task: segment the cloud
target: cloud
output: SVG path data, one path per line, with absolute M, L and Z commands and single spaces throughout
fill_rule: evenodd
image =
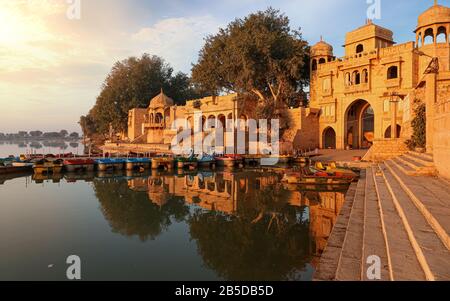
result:
M 207 15 L 206 16 L 173 18 L 163 19 L 152 26 L 142 28 L 132 35 L 132 40 L 143 48 L 147 48 L 151 54 L 159 55 L 167 60 L 177 70 L 181 70 L 185 72 L 189 72 L 191 66 L 192 60 L 196 58 L 204 42 L 204 38 L 211 34 L 216 32 L 221 25 L 216 19 L 211 16 Z

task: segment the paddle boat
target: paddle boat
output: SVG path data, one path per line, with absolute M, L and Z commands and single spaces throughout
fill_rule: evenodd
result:
M 65 159 L 63 162 L 65 168 L 68 172 L 87 171 L 94 171 L 94 167 L 95 161 L 91 159 Z
M 312 167 L 308 167 L 301 170 L 302 171 L 289 172 L 284 175 L 282 182 L 290 184 L 328 185 L 347 185 L 354 181 L 357 177 L 350 175 L 346 174 L 337 172 L 327 172 L 316 169 Z
M 214 156 L 207 154 L 203 154 L 202 156 L 197 158 L 199 166 L 201 167 L 214 168 L 216 164 L 216 160 L 214 157 Z
M 215 157 L 215 161 L 216 160 L 218 166 L 224 167 L 228 167 L 243 166 L 244 160 L 244 158 L 240 155 L 231 154 L 227 154 L 227 155 Z
M 322 171 L 334 173 L 348 175 L 346 176 L 357 178 L 358 176 L 355 172 L 350 169 L 337 167 L 336 163 L 332 162 L 325 164 L 321 162 L 316 162 L 315 165 L 315 169 Z
M 198 162 L 197 158 L 193 155 L 192 155 L 188 157 L 176 157 L 175 160 L 177 167 L 180 169 L 187 167 L 191 169 L 193 168 L 197 168 L 198 164 Z
M 34 173 L 37 174 L 51 174 L 49 173 L 57 174 L 61 173 L 62 170 L 64 166 L 63 161 L 64 160 L 59 159 L 55 160 L 43 159 L 36 161 L 33 166 Z
M 129 158 L 125 160 L 126 170 L 133 170 L 137 169 L 141 170 L 144 169 L 144 170 L 149 168 L 153 160 L 152 160 L 148 158 Z
M 102 158 L 104 159 L 99 159 L 95 160 L 96 163 L 99 171 L 116 170 L 123 170 L 125 165 L 127 164 L 127 160 L 119 158 L 111 159 L 113 158 Z

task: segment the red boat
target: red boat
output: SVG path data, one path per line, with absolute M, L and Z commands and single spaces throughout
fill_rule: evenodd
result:
M 71 172 L 80 171 L 94 171 L 94 167 L 95 161 L 91 159 L 65 159 L 63 163 L 67 171 Z

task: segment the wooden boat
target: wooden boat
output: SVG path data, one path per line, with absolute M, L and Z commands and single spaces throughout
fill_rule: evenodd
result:
M 344 168 L 338 168 L 334 162 L 328 163 L 329 164 L 324 164 L 321 162 L 316 162 L 315 165 L 315 169 L 322 171 L 334 173 L 343 174 L 348 175 L 346 176 L 357 178 L 358 176 L 355 172 L 350 169 Z
M 63 162 L 64 161 L 60 159 L 54 160 L 43 159 L 34 163 L 33 168 L 35 174 L 48 174 L 52 173 L 53 174 L 57 174 L 61 173 L 64 166 Z
M 185 167 L 194 168 L 195 168 L 198 166 L 198 162 L 197 158 L 192 155 L 188 157 L 179 157 L 175 158 L 175 160 L 177 167 L 181 169 Z
M 68 172 L 85 171 L 94 171 L 94 167 L 95 161 L 91 159 L 67 159 L 63 161 L 63 163 L 65 167 Z
M 234 167 L 239 165 L 243 165 L 244 159 L 243 157 L 239 155 L 228 154 L 220 157 L 215 157 L 215 161 L 216 160 L 218 166 L 225 167 Z
M 206 167 L 210 168 L 215 167 L 216 163 L 216 159 L 212 156 L 207 154 L 203 154 L 202 157 L 197 159 L 200 167 Z
M 350 175 L 337 172 L 327 172 L 318 170 L 312 167 L 308 167 L 310 168 L 305 168 L 298 172 L 290 172 L 285 174 L 282 180 L 282 182 L 290 184 L 298 184 L 321 185 L 345 185 L 349 184 L 355 180 L 355 177 Z
M 142 169 L 148 169 L 150 166 L 152 162 L 152 160 L 148 158 L 128 158 L 125 162 L 126 166 L 126 170 L 132 170 L 144 168 Z
M 127 164 L 127 160 L 125 159 L 117 158 L 113 159 L 109 158 L 105 158 L 103 159 L 99 159 L 95 160 L 96 165 L 97 163 L 98 169 L 99 171 L 116 170 L 123 170 L 125 165 Z

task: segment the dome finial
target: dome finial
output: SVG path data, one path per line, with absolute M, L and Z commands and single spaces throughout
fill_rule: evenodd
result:
M 436 0 L 434 0 L 434 6 L 437 6 L 438 5 L 438 1 Z

